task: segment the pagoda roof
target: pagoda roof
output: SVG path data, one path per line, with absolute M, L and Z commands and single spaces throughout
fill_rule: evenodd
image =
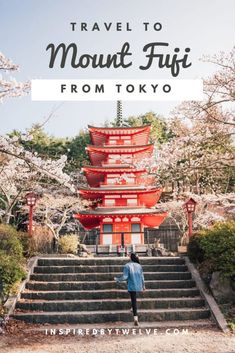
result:
M 97 146 L 89 145 L 85 148 L 89 151 L 96 151 L 104 153 L 115 153 L 113 154 L 120 153 L 135 153 L 143 151 L 141 150 L 146 150 L 150 149 L 155 145 L 153 144 L 147 144 L 145 145 L 124 145 L 116 146 L 118 145 L 112 146 Z
M 93 165 L 100 165 L 105 161 L 107 154 L 142 154 L 144 153 L 151 154 L 153 150 L 153 144 L 147 144 L 149 145 L 123 146 L 99 146 L 87 145 L 86 149 L 89 155 L 90 160 Z
M 116 174 L 120 174 L 124 173 L 129 175 L 131 174 L 140 175 L 146 172 L 146 169 L 139 169 L 139 170 L 129 166 L 119 166 L 115 167 L 111 166 L 104 167 L 88 166 L 84 166 L 82 169 L 86 177 L 88 184 L 92 187 L 98 187 L 102 181 L 103 182 L 104 182 L 106 173 L 107 174 L 112 174 L 110 175 Z
M 133 215 L 140 214 L 155 214 L 160 212 L 154 208 L 113 208 L 97 207 L 99 208 L 88 210 L 83 210 L 79 212 L 79 214 L 90 215 L 118 215 L 135 214 Z
M 121 165 L 115 166 L 111 165 L 107 166 L 88 166 L 90 165 L 82 167 L 82 169 L 84 172 L 93 173 L 100 173 L 104 174 L 111 173 L 142 173 L 146 172 L 146 170 L 145 168 L 141 169 L 134 169 L 136 168 L 129 166 L 131 165 L 123 166 L 119 166 Z
M 135 127 L 96 127 L 88 125 L 88 129 L 90 133 L 92 143 L 95 145 L 101 145 L 105 144 L 109 136 L 135 136 L 134 140 L 132 141 L 136 144 L 145 143 L 147 143 L 149 136 L 151 125 L 146 125 Z
M 88 130 L 91 131 L 96 131 L 103 134 L 112 135 L 119 135 L 121 130 L 123 135 L 127 135 L 139 133 L 141 131 L 146 130 L 151 128 L 151 124 L 148 124 L 140 126 L 124 127 L 97 127 L 90 125 L 88 125 Z
M 79 191 L 81 193 L 87 193 L 106 194 L 119 194 L 124 192 L 128 194 L 129 193 L 149 193 L 158 191 L 162 191 L 162 187 L 157 187 L 146 188 L 146 186 L 137 185 L 137 186 L 117 185 L 113 186 L 99 187 L 96 188 L 94 187 L 88 188 L 80 188 Z
M 84 198 L 90 200 L 103 199 L 105 195 L 134 195 L 138 195 L 138 199 L 141 206 L 143 205 L 147 207 L 152 207 L 156 205 L 160 198 L 162 191 L 161 187 L 158 188 L 154 187 L 150 188 L 146 188 L 146 186 L 128 187 L 125 185 L 121 186 L 110 187 L 90 188 L 84 188 L 79 190 L 80 195 Z
M 142 224 L 146 227 L 158 227 L 164 220 L 167 216 L 167 212 L 160 213 L 155 209 L 136 208 L 132 209 L 118 209 L 110 208 L 112 209 L 97 208 L 96 210 L 82 211 L 74 215 L 74 218 L 78 219 L 85 229 L 92 229 L 100 226 L 103 219 L 110 216 L 113 220 L 117 217 L 126 217 L 137 216 L 141 218 Z

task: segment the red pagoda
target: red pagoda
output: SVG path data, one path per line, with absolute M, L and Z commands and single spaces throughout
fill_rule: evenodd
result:
M 151 186 L 153 180 L 147 176 L 147 172 L 145 168 L 140 169 L 135 167 L 138 162 L 144 158 L 150 157 L 153 151 L 153 144 L 148 143 L 151 126 L 149 125 L 137 127 L 100 127 L 88 126 L 92 143 L 93 144 L 86 147 L 91 164 L 82 168 L 89 186 L 79 190 L 80 196 L 89 200 L 93 200 L 96 207 L 92 207 L 88 210 L 81 211 L 75 215 L 85 229 L 89 230 L 95 228 L 100 229 L 100 244 L 104 245 L 109 244 L 115 244 L 120 245 L 124 242 L 125 245 L 130 244 L 144 244 L 144 227 L 158 227 L 163 221 L 167 214 L 162 212 L 160 215 L 154 207 L 158 201 L 162 191 L 160 187 Z M 124 234 L 124 239 L 121 239 L 121 234 Z

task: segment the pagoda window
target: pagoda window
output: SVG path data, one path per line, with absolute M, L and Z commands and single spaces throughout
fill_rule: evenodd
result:
M 107 206 L 115 206 L 115 199 L 105 199 L 104 203 L 106 207 Z
M 127 206 L 138 206 L 138 203 L 137 199 L 127 199 Z
M 103 204 L 105 206 L 116 206 L 117 204 L 118 203 L 114 200 L 119 199 L 120 201 L 121 197 L 120 195 L 107 195 L 104 197 Z
M 128 163 L 132 163 L 133 156 L 130 154 L 126 154 L 124 155 L 123 155 L 121 159 L 123 161 L 121 162 Z
M 137 195 L 122 195 L 124 196 L 122 197 L 127 199 L 127 206 L 138 206 L 138 202 Z
M 126 184 L 135 184 L 135 179 L 136 178 L 132 177 L 127 176 Z
M 131 226 L 131 232 L 136 233 L 141 232 L 141 230 L 140 223 L 132 223 Z
M 112 239 L 113 225 L 111 224 L 103 224 L 103 243 L 104 245 L 108 245 L 112 244 Z
M 108 174 L 107 177 L 107 184 L 117 184 L 120 177 L 120 174 Z
M 121 136 L 119 142 L 119 144 L 126 145 L 131 145 L 131 137 L 129 136 Z
M 117 145 L 117 139 L 120 137 L 116 136 L 110 136 L 108 140 L 108 145 Z
M 131 230 L 132 234 L 131 237 L 132 244 L 141 244 L 141 227 L 140 223 L 132 223 L 131 226 Z
M 133 158 L 132 154 L 122 154 L 124 155 L 116 154 L 109 154 L 108 159 L 108 163 L 110 164 L 114 164 L 129 163 L 127 164 L 132 163 Z
M 103 224 L 103 232 L 106 233 L 112 233 L 113 231 L 113 225 L 111 224 Z
M 120 154 L 111 154 L 113 155 L 109 155 L 108 160 L 108 161 L 110 164 L 114 164 L 121 163 L 121 158 Z
M 108 178 L 107 179 L 107 185 L 112 184 L 116 184 L 116 178 L 112 177 L 114 178 L 110 177 Z

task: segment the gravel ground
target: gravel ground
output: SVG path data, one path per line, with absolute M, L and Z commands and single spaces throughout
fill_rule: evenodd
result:
M 84 336 L 73 335 L 69 336 L 53 336 L 42 333 L 27 334 L 23 329 L 21 332 L 12 333 L 0 336 L 0 353 L 77 353 L 124 353 L 128 352 L 135 353 L 235 353 L 235 335 L 231 333 L 225 334 L 215 329 L 203 329 L 197 330 L 193 329 L 189 329 L 187 333 L 180 332 L 175 335 L 171 329 L 168 335 L 165 331 L 160 331 L 154 334 L 147 335 L 145 332 L 143 335 L 138 334 L 134 335 L 132 333 L 127 336 L 114 334 L 110 335 L 106 334 L 93 336 L 92 335 Z

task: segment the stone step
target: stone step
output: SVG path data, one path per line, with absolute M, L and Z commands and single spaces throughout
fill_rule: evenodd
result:
M 111 265 L 107 267 L 107 265 L 101 265 L 87 266 L 83 265 L 75 266 L 61 266 L 57 265 L 59 266 L 35 266 L 34 269 L 34 273 L 99 273 L 120 272 L 120 274 L 123 270 L 123 265 Z M 188 271 L 187 266 L 185 265 L 145 265 L 145 263 L 142 267 L 144 272 L 174 272 L 172 271 L 180 272 L 184 272 Z
M 115 289 L 113 290 L 106 290 L 84 291 L 59 291 L 49 292 L 45 291 L 29 292 L 25 292 L 21 293 L 21 298 L 33 300 L 33 299 L 40 300 L 69 300 L 94 299 L 104 299 L 125 298 L 129 298 L 129 293 L 125 290 L 121 290 Z M 149 289 L 141 293 L 141 298 L 161 298 L 168 297 L 166 298 L 177 297 L 194 297 L 199 295 L 199 291 L 197 288 L 193 288 L 189 289 L 182 288 L 180 289 Z
M 62 281 L 56 282 L 34 282 L 30 281 L 26 283 L 26 288 L 31 290 L 42 291 L 60 291 L 89 290 L 93 291 L 98 290 L 117 289 L 126 288 L 125 283 L 120 283 L 118 284 L 113 281 L 88 282 L 66 282 L 68 281 L 60 282 Z M 146 289 L 158 289 L 169 288 L 167 289 L 176 288 L 191 288 L 195 287 L 195 280 L 164 280 L 158 281 L 154 280 L 148 281 L 148 279 L 145 283 Z
M 109 311 L 67 312 L 48 312 L 44 313 L 40 312 L 18 313 L 14 314 L 13 318 L 26 321 L 32 323 L 39 323 L 60 324 L 64 323 L 77 324 L 84 324 L 89 323 L 93 324 L 100 323 L 115 322 L 119 321 L 124 322 L 133 322 L 133 314 L 129 311 L 119 310 L 117 311 Z M 183 309 L 166 309 L 144 310 L 140 310 L 138 314 L 140 322 L 168 321 L 209 319 L 210 315 L 210 311 L 205 308 L 185 308 Z
M 94 281 L 114 281 L 115 276 L 121 275 L 121 273 L 94 273 L 76 274 L 72 273 L 62 274 L 37 274 L 39 273 L 30 275 L 30 280 L 35 281 L 60 282 L 59 281 L 69 282 L 72 281 L 81 281 L 85 282 Z M 185 279 L 186 280 L 191 279 L 191 272 L 145 272 L 144 274 L 145 280 L 181 280 Z
M 42 258 L 38 259 L 38 266 L 77 266 L 82 265 L 86 266 L 109 265 L 107 266 L 114 265 L 123 265 L 129 261 L 129 257 L 118 257 L 112 258 L 109 257 L 105 258 L 88 258 L 80 259 L 82 258 L 73 259 L 75 258 L 70 259 L 66 258 Z M 182 258 L 178 257 L 148 257 L 144 258 L 140 258 L 141 265 L 168 265 L 166 264 L 173 265 L 184 265 L 186 261 Z
M 58 257 L 56 258 L 40 258 L 23 291 L 16 305 L 14 318 L 28 322 L 46 324 L 60 324 L 64 323 L 75 324 L 96 324 L 122 322 L 128 323 L 133 321 L 133 315 L 130 310 L 131 305 L 125 282 L 116 283 L 113 278 L 122 274 L 123 266 L 129 261 L 129 257 L 70 258 Z M 144 272 L 146 291 L 138 295 L 139 322 L 147 322 L 151 324 L 169 322 L 182 322 L 210 321 L 210 312 L 205 306 L 205 301 L 201 296 L 183 258 L 177 257 L 145 257 L 140 259 Z
M 130 300 L 126 299 L 106 299 L 104 300 L 82 300 L 78 301 L 74 300 L 72 301 L 51 301 L 47 302 L 43 301 L 18 301 L 16 307 L 17 309 L 31 311 L 37 311 L 52 312 L 56 311 L 60 312 L 77 311 L 111 311 L 120 309 L 125 310 L 130 309 Z M 147 309 L 150 310 L 167 308 L 165 309 L 174 308 L 196 308 L 203 307 L 205 303 L 203 299 L 199 297 L 194 298 L 173 298 L 155 299 L 151 298 L 145 299 L 139 298 L 138 303 L 138 309 L 143 310 Z

